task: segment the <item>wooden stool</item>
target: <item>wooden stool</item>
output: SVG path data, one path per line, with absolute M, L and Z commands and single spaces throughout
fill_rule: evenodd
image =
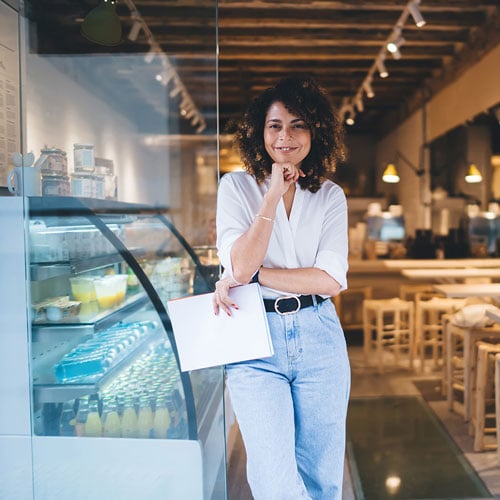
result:
M 433 293 L 437 295 L 437 292 L 435 292 L 433 286 L 429 284 L 400 284 L 399 287 L 399 297 L 403 300 L 415 300 L 415 296 L 422 293 L 431 294 Z
M 500 351 L 500 342 L 495 344 L 479 341 L 477 344 L 477 375 L 475 397 L 475 410 L 473 418 L 474 451 L 479 451 L 497 449 L 497 442 L 487 442 L 486 437 L 496 433 L 498 428 L 496 425 L 496 414 L 493 408 L 495 404 L 495 357 Z M 492 426 L 491 419 L 495 419 Z
M 439 366 L 439 360 L 442 359 L 443 345 L 443 324 L 442 319 L 445 314 L 450 314 L 460 307 L 464 305 L 466 299 L 456 299 L 432 296 L 429 300 L 424 294 L 417 294 L 415 304 L 415 338 L 416 352 L 419 359 L 419 371 L 422 373 L 424 369 L 424 364 L 427 346 L 432 349 L 432 353 L 433 365 L 436 370 Z
M 402 351 L 407 351 L 409 356 L 409 368 L 413 369 L 413 337 L 414 325 L 413 321 L 414 311 L 413 302 L 402 300 L 398 298 L 389 299 L 363 300 L 363 340 L 365 364 L 368 364 L 372 350 L 376 352 L 377 363 L 379 372 L 383 372 L 384 368 L 383 352 L 385 348 L 393 351 L 397 365 Z
M 336 310 L 344 330 L 348 330 L 363 329 L 361 306 L 364 300 L 371 299 L 373 292 L 373 286 L 361 286 L 346 289 L 332 299 L 335 305 Z
M 445 376 L 447 385 L 446 394 L 449 411 L 456 411 L 457 394 L 462 394 L 463 398 L 463 414 L 465 422 L 469 422 L 471 418 L 473 403 L 473 394 L 476 384 L 477 342 L 500 339 L 500 325 L 496 325 L 485 327 L 463 327 L 455 325 L 449 321 L 445 321 L 445 337 L 446 349 L 445 366 L 446 374 Z

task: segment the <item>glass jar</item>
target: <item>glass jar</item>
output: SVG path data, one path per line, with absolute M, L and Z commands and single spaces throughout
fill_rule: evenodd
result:
M 74 144 L 74 166 L 76 170 L 83 168 L 94 168 L 95 164 L 94 151 L 94 146 L 89 144 Z
M 44 175 L 42 178 L 42 196 L 70 196 L 70 184 L 69 177 L 67 176 Z

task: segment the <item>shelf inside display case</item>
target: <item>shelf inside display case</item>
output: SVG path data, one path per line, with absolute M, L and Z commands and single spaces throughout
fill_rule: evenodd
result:
M 88 317 L 70 318 L 55 322 L 40 321 L 34 322 L 32 328 L 33 342 L 37 342 L 47 340 L 62 340 L 74 337 L 77 330 L 80 336 L 86 335 L 90 335 L 99 330 L 107 328 L 117 323 L 120 319 L 141 309 L 149 303 L 148 295 L 140 293 L 129 297 L 118 307 L 111 309 L 97 312 L 97 313 Z
M 105 386 L 142 354 L 166 339 L 163 332 L 153 332 L 142 339 L 134 348 L 127 351 L 125 355 L 104 374 L 80 380 L 76 378 L 67 382 L 57 382 L 54 372 L 54 367 L 58 359 L 68 351 L 68 344 L 64 343 L 50 349 L 50 353 L 40 353 L 38 359 L 32 360 L 36 366 L 37 376 L 33 383 L 35 404 L 49 403 L 60 403 L 86 395 L 100 392 Z

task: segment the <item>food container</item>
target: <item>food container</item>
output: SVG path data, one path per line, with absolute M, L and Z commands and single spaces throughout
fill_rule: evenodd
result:
M 98 304 L 101 309 L 108 309 L 120 304 L 125 298 L 127 287 L 127 274 L 120 274 L 118 275 L 112 275 L 94 279 L 95 292 Z
M 35 167 L 40 167 L 41 174 L 49 175 L 66 176 L 68 171 L 67 164 L 67 155 L 65 151 L 57 148 L 45 148 L 41 150 L 41 157 L 35 162 Z
M 74 144 L 74 163 L 75 171 L 82 168 L 86 169 L 90 167 L 93 171 L 95 165 L 94 150 L 94 146 L 90 144 Z
M 70 196 L 70 185 L 69 176 L 42 175 L 42 195 L 47 196 Z
M 70 277 L 69 279 L 71 287 L 72 294 L 74 299 L 83 303 L 88 303 L 96 300 L 96 293 L 94 285 L 94 279 L 89 277 Z
M 33 317 L 34 321 L 42 321 L 46 319 L 50 321 L 60 321 L 69 318 L 78 316 L 80 309 L 81 303 L 77 301 L 71 301 L 68 296 L 60 296 L 56 297 L 53 297 L 32 305 Z
M 90 174 L 83 172 L 74 172 L 71 177 L 71 192 L 72 196 L 91 198 L 95 198 L 95 187 L 94 176 Z

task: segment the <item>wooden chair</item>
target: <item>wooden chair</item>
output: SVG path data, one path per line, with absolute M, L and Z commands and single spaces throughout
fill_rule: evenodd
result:
M 415 299 L 415 350 L 419 360 L 419 364 L 418 369 L 421 374 L 424 370 L 424 364 L 428 348 L 430 348 L 432 353 L 433 369 L 439 369 L 439 360 L 443 359 L 443 346 L 444 342 L 443 327 L 443 315 L 450 314 L 465 304 L 465 299 L 458 299 L 441 297 L 434 295 L 427 295 L 424 293 L 417 293 Z
M 474 445 L 474 451 L 479 451 L 497 449 L 497 440 L 491 440 L 491 435 L 496 433 L 499 428 L 496 424 L 495 399 L 495 361 L 496 355 L 500 353 L 500 340 L 496 343 L 492 343 L 479 341 L 477 344 L 477 375 L 475 397 L 475 409 L 472 420 L 473 425 Z
M 390 350 L 394 355 L 395 365 L 399 364 L 402 353 L 407 352 L 409 360 L 409 368 L 413 369 L 413 355 L 414 309 L 413 302 L 401 300 L 400 298 L 380 299 L 363 300 L 363 337 L 364 357 L 366 366 L 370 362 L 374 352 L 379 373 L 384 372 L 384 351 Z
M 346 289 L 332 299 L 335 305 L 336 310 L 344 330 L 359 330 L 363 328 L 362 317 L 362 305 L 364 300 L 372 299 L 373 293 L 373 286 L 360 286 Z
M 500 465 L 500 354 L 496 354 L 495 359 L 495 403 L 496 417 L 497 439 L 497 446 L 498 462 Z

